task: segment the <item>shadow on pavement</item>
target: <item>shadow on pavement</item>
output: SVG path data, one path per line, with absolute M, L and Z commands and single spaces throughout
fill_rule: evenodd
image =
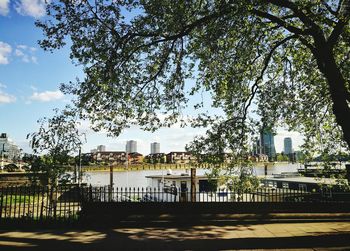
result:
M 281 225 L 260 223 L 253 224 L 243 223 L 222 222 L 218 224 L 180 225 L 173 224 L 160 226 L 149 224 L 136 224 L 126 226 L 82 228 L 68 229 L 34 229 L 0 230 L 0 250 L 58 250 L 62 251 L 73 250 L 188 250 L 256 249 L 284 249 L 313 248 L 335 248 L 341 250 L 350 250 L 350 226 L 348 222 L 339 223 L 336 228 L 332 228 L 334 222 L 315 222 L 315 225 L 302 225 L 306 223 L 278 223 Z M 300 236 L 303 232 L 299 229 L 303 229 L 305 236 Z

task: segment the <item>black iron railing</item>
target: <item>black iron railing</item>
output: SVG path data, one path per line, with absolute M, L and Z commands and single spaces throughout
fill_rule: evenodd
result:
M 0 219 L 19 219 L 42 220 L 50 219 L 61 220 L 72 220 L 76 219 L 81 208 L 82 189 L 78 186 L 59 186 L 55 187 L 41 186 L 20 186 L 16 187 L 0 187 Z
M 108 186 L 100 187 L 91 187 L 90 185 L 84 193 L 84 201 L 91 202 L 248 202 L 319 202 L 350 202 L 350 192 L 338 192 L 329 190 L 325 191 L 310 192 L 303 190 L 297 190 L 278 188 L 271 188 L 263 187 L 252 190 L 221 189 L 213 191 L 199 191 L 193 192 L 179 188 L 174 187 L 162 188 L 112 188 Z M 193 197 L 195 200 L 191 201 Z
M 337 203 L 350 202 L 350 193 L 329 190 L 322 190 L 315 192 L 310 192 L 302 190 L 281 189 L 275 188 L 262 187 L 252 190 L 222 189 L 211 191 L 199 191 L 193 192 L 184 189 L 173 187 L 159 188 L 120 188 L 116 187 L 112 188 L 108 186 L 100 187 L 69 185 L 71 186 L 60 186 L 52 187 L 46 186 L 14 187 L 4 187 L 0 188 L 0 220 L 5 219 L 25 219 L 43 221 L 48 219 L 68 221 L 78 219 L 84 203 L 158 203 L 163 203 L 167 202 L 175 203 L 194 202 L 198 203 L 207 202 L 232 203 L 238 202 L 241 203 L 302 203 L 320 203 L 335 202 Z

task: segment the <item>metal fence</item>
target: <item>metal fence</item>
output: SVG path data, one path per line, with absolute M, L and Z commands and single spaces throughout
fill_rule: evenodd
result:
M 265 187 L 252 190 L 247 190 L 221 189 L 214 191 L 203 191 L 193 192 L 174 187 L 162 188 L 112 188 L 108 186 L 100 187 L 93 187 L 89 186 L 84 192 L 84 201 L 89 202 L 248 202 L 319 202 L 350 202 L 350 193 L 328 190 L 322 190 L 315 192 L 310 192 L 302 190 L 297 190 L 278 188 L 265 188 Z
M 9 219 L 26 219 L 38 221 L 44 221 L 49 219 L 67 221 L 78 219 L 84 203 L 146 203 L 156 203 L 169 202 L 173 203 L 194 202 L 198 203 L 207 202 L 218 202 L 229 203 L 240 202 L 249 203 L 253 202 L 264 203 L 276 202 L 281 203 L 296 203 L 301 202 L 306 203 L 319 202 L 323 203 L 332 202 L 341 203 L 346 202 L 350 202 L 350 193 L 329 190 L 314 192 L 310 192 L 299 190 L 268 188 L 260 188 L 248 191 L 229 189 L 223 189 L 212 191 L 203 191 L 193 192 L 183 189 L 174 187 L 158 188 L 120 188 L 116 187 L 112 188 L 108 186 L 100 187 L 69 185 L 71 186 L 67 186 L 47 187 L 49 186 L 5 187 L 0 188 L 0 220 Z
M 40 186 L 20 186 L 16 187 L 0 187 L 0 219 L 17 219 L 40 220 L 54 219 L 55 220 L 73 220 L 78 218 L 78 213 L 81 209 L 81 188 L 77 186 L 60 186 L 56 187 Z

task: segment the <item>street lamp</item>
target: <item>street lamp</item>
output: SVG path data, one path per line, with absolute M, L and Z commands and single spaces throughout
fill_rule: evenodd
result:
M 19 168 L 21 171 L 22 167 L 22 157 L 21 159 L 23 149 L 21 147 L 19 150 Z
M 1 170 L 5 169 L 4 168 L 4 157 L 5 147 L 4 149 L 5 143 L 3 143 L 2 152 L 1 150 L 2 155 L 1 166 Z

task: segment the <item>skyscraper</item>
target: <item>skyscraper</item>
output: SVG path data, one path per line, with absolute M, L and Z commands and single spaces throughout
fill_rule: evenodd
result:
M 137 152 L 137 141 L 131 140 L 130 140 L 126 142 L 126 152 L 131 153 L 133 153 Z
M 3 156 L 10 159 L 16 158 L 20 156 L 20 153 L 21 149 L 16 145 L 13 142 L 8 136 L 6 133 L 1 133 L 0 136 L 0 158 Z
M 269 157 L 269 160 L 274 160 L 276 156 L 276 152 L 274 142 L 274 136 L 272 132 L 270 131 L 264 130 L 262 131 L 261 132 L 260 139 L 261 143 L 262 153 L 265 154 Z
M 285 139 L 284 137 L 284 154 L 288 155 L 293 153 L 292 143 L 292 139 L 290 137 L 286 137 Z
M 150 144 L 151 150 L 151 154 L 155 154 L 160 153 L 160 143 L 156 142 L 154 142 Z

